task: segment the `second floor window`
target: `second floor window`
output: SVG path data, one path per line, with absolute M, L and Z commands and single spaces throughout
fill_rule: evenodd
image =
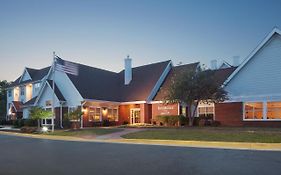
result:
M 25 95 L 25 91 L 24 87 L 21 87 L 20 89 L 20 93 L 21 95 Z
M 37 92 L 40 88 L 40 83 L 35 83 L 37 84 L 34 84 L 35 91 Z

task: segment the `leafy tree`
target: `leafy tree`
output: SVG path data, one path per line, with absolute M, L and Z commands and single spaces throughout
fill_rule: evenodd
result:
M 0 82 L 0 119 L 5 117 L 6 113 L 7 97 L 7 91 L 6 89 L 7 87 L 10 83 L 5 80 L 1 81 Z
M 166 103 L 178 103 L 187 105 L 187 113 L 189 120 L 189 126 L 193 126 L 193 122 L 199 102 L 208 103 L 216 103 L 221 102 L 227 99 L 227 92 L 223 90 L 220 83 L 217 80 L 214 71 L 208 70 L 204 70 L 200 67 L 195 70 L 191 70 L 183 71 L 180 73 L 176 74 L 172 77 L 172 81 L 171 85 L 168 90 L 167 94 L 165 98 Z
M 83 113 L 80 108 L 78 108 L 73 111 L 65 114 L 64 117 L 69 121 L 74 121 L 78 122 L 81 121 L 81 116 L 82 118 Z M 75 127 L 77 127 L 77 123 L 75 123 Z
M 29 110 L 31 119 L 36 120 L 37 120 L 38 128 L 39 130 L 40 126 L 40 120 L 42 119 L 46 119 L 51 117 L 52 116 L 52 112 L 47 110 L 42 109 L 44 108 L 38 107 L 33 107 Z

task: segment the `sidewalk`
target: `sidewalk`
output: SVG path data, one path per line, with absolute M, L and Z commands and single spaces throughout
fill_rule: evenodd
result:
M 121 133 L 132 132 L 137 132 L 136 129 L 128 129 L 128 131 L 122 131 L 117 134 L 110 134 L 102 136 L 98 139 L 90 139 L 82 138 L 67 136 L 60 136 L 42 135 L 30 134 L 16 133 L 0 131 L 0 134 L 8 135 L 13 136 L 18 136 L 31 138 L 42 139 L 56 140 L 65 141 L 91 142 L 102 143 L 108 143 L 127 144 L 150 145 L 170 146 L 181 147 L 189 147 L 206 148 L 227 149 L 250 150 L 276 151 L 281 151 L 281 143 L 257 143 L 235 142 L 220 142 L 198 141 L 191 141 L 169 140 L 157 140 L 135 139 L 124 139 L 120 137 Z

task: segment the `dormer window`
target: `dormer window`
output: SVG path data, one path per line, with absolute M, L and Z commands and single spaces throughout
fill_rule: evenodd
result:
M 25 91 L 24 87 L 21 87 L 20 89 L 20 93 L 22 96 L 25 95 Z

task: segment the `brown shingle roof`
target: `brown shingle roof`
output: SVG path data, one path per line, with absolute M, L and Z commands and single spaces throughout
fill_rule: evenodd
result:
M 164 99 L 167 94 L 168 89 L 171 84 L 172 78 L 175 75 L 181 72 L 188 70 L 192 70 L 196 69 L 199 64 L 199 62 L 197 62 L 195 63 L 187 64 L 173 67 L 171 71 L 169 73 L 161 86 L 159 90 L 154 98 L 155 101 L 159 101 L 164 100 Z
M 85 99 L 90 99 L 121 102 L 132 101 L 146 100 L 147 99 L 156 83 L 159 79 L 163 72 L 170 62 L 171 60 L 167 61 L 146 65 L 138 67 L 132 68 L 132 80 L 129 85 L 124 85 L 124 70 L 118 73 L 113 72 L 92 67 L 76 63 L 79 69 L 79 74 L 78 76 L 67 74 L 70 79 L 81 95 Z

